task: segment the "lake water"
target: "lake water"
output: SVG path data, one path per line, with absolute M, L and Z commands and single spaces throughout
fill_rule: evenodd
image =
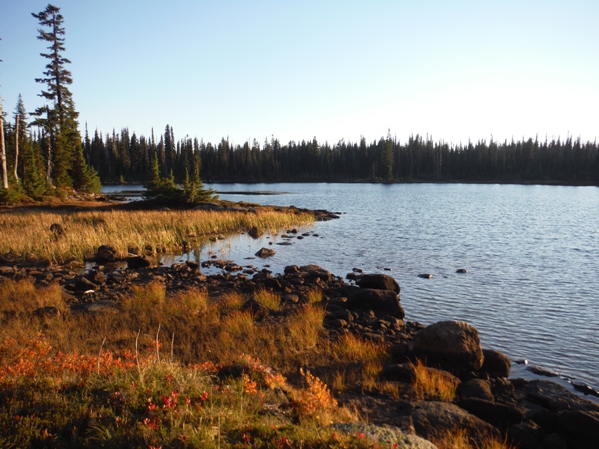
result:
M 523 359 L 599 388 L 599 188 L 591 187 L 449 184 L 311 184 L 209 184 L 219 192 L 222 199 L 330 210 L 343 213 L 340 219 L 316 224 L 307 230 L 311 235 L 288 246 L 270 246 L 278 252 L 273 258 L 248 260 L 262 246 L 283 241 L 279 235 L 266 235 L 256 241 L 242 234 L 202 248 L 198 258 L 204 260 L 214 253 L 242 264 L 268 265 L 275 273 L 290 264 L 317 264 L 342 277 L 355 267 L 371 273 L 385 273 L 394 276 L 401 286 L 401 301 L 406 311 L 406 318 L 426 324 L 448 319 L 468 321 L 480 331 L 483 347 L 501 350 L 513 360 Z M 281 192 L 277 195 L 253 195 L 246 192 Z M 431 280 L 417 277 L 423 273 L 433 274 Z M 468 274 L 455 273 L 458 268 L 468 269 Z

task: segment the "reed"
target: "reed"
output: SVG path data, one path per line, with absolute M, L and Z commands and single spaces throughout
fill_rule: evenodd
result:
M 172 211 L 85 211 L 69 213 L 58 213 L 31 211 L 21 212 L 5 211 L 0 214 L 0 227 L 3 231 L 3 237 L 0 243 L 0 254 L 11 253 L 22 259 L 37 260 L 53 263 L 62 263 L 73 256 L 81 261 L 94 256 L 98 246 L 108 244 L 115 248 L 119 256 L 124 257 L 131 251 L 142 253 L 149 249 L 154 250 L 163 248 L 170 252 L 179 251 L 186 241 L 188 245 L 199 244 L 202 239 L 213 235 L 247 231 L 254 226 L 262 232 L 275 232 L 279 229 L 292 226 L 314 223 L 314 216 L 308 213 L 297 213 L 293 211 L 277 211 L 265 208 L 253 213 L 227 211 L 176 210 Z M 63 230 L 61 234 L 54 232 L 50 229 L 53 224 L 59 224 Z

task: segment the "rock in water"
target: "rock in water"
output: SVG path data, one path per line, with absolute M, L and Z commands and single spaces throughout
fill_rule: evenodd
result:
M 455 321 L 441 321 L 426 327 L 415 336 L 409 347 L 414 356 L 425 361 L 427 365 L 439 367 L 459 375 L 474 371 L 479 371 L 483 364 L 484 358 L 478 331 L 468 323 Z
M 263 258 L 270 257 L 274 255 L 275 253 L 275 251 L 271 249 L 262 247 L 259 251 L 255 253 L 255 256 Z
M 400 319 L 404 319 L 405 313 L 399 302 L 398 295 L 393 291 L 362 288 L 349 296 L 345 306 L 351 310 L 372 310 L 379 316 L 389 315 Z
M 510 372 L 511 368 L 511 362 L 507 356 L 498 351 L 494 350 L 483 349 L 484 362 L 481 371 L 488 373 L 492 377 L 509 377 Z
M 398 294 L 400 293 L 400 286 L 393 277 L 387 275 L 381 274 L 364 274 L 357 282 L 360 287 L 365 288 L 385 290 L 393 291 Z

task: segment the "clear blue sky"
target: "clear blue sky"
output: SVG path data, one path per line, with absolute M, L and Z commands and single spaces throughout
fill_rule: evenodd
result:
M 106 133 L 126 127 L 138 134 L 162 133 L 166 124 L 172 125 L 177 139 L 187 135 L 215 143 L 228 136 L 235 144 L 254 138 L 261 142 L 273 135 L 283 143 L 313 138 L 333 144 L 342 139 L 356 141 L 363 135 L 369 142 L 386 135 L 388 129 L 401 140 L 418 133 L 432 135 L 433 139 L 456 143 L 493 137 L 500 141 L 511 138 L 580 136 L 584 140 L 595 140 L 599 133 L 599 0 L 411 1 L 397 0 L 343 1 L 117 0 L 55 0 L 65 19 L 66 54 L 74 81 L 71 88 L 82 125 Z M 35 78 L 41 76 L 46 62 L 38 53 L 45 51 L 45 43 L 36 39 L 38 24 L 30 13 L 43 11 L 48 1 L 28 0 L 0 0 L 0 94 L 11 117 L 20 92 L 28 112 L 43 104 Z

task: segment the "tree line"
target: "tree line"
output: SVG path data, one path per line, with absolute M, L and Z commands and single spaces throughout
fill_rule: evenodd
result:
M 36 199 L 40 199 L 49 195 L 59 195 L 72 189 L 79 191 L 98 192 L 102 187 L 96 171 L 87 164 L 83 152 L 82 140 L 78 127 L 78 113 L 69 87 L 73 82 L 71 72 L 66 68 L 71 61 L 64 56 L 65 48 L 65 30 L 63 25 L 64 19 L 58 7 L 49 4 L 44 10 L 31 15 L 38 20 L 39 26 L 37 38 L 46 44 L 47 51 L 40 54 L 47 62 L 41 77 L 34 80 L 43 86 L 40 95 L 46 103 L 31 113 L 32 122 L 28 122 L 27 114 L 21 95 L 18 99 L 14 115 L 14 122 L 6 121 L 0 101 L 0 139 L 2 171 L 2 199 L 6 201 L 17 200 L 25 196 Z M 38 128 L 35 133 L 28 132 L 29 125 Z
M 586 142 L 571 137 L 541 141 L 535 138 L 497 142 L 493 140 L 451 144 L 418 135 L 401 142 L 390 134 L 369 142 L 363 137 L 357 142 L 320 143 L 316 138 L 283 144 L 273 136 L 261 143 L 255 139 L 237 145 L 224 138 L 216 144 L 186 137 L 177 141 L 172 127 L 167 124 L 162 134 L 146 137 L 124 129 L 103 135 L 97 129 L 90 137 L 86 124 L 84 137 L 79 133 L 78 113 L 69 87 L 72 83 L 71 73 L 66 68 L 70 61 L 64 57 L 65 46 L 63 18 L 58 7 L 49 4 L 44 11 L 31 15 L 39 21 L 38 39 L 47 44 L 47 52 L 39 53 L 47 62 L 41 77 L 34 80 L 43 86 L 40 96 L 46 103 L 28 115 L 20 94 L 11 119 L 4 113 L 0 102 L 0 131 L 2 178 L 0 200 L 9 201 L 26 197 L 37 199 L 70 191 L 99 192 L 103 183 L 133 182 L 144 183 L 159 196 L 184 202 L 210 199 L 214 192 L 204 190 L 202 179 L 211 182 L 418 182 L 478 182 L 551 183 L 599 186 L 599 149 L 596 141 Z
M 597 142 L 582 142 L 571 137 L 541 141 L 536 138 L 500 142 L 483 140 L 461 144 L 448 144 L 417 135 L 403 142 L 389 135 L 368 143 L 364 137 L 354 143 L 342 140 L 333 145 L 312 140 L 282 144 L 274 136 L 260 144 L 256 139 L 236 145 L 224 138 L 217 144 L 187 137 L 176 141 L 172 126 L 167 125 L 163 134 L 147 138 L 125 129 L 102 136 L 97 130 L 91 138 L 86 132 L 84 147 L 85 160 L 98 172 L 104 183 L 143 182 L 151 177 L 152 161 L 156 159 L 162 176 L 173 176 L 177 183 L 183 183 L 186 173 L 191 173 L 195 167 L 200 167 L 200 177 L 207 182 L 401 182 L 421 181 L 442 182 L 479 182 L 550 183 L 588 185 L 599 185 L 599 147 Z

